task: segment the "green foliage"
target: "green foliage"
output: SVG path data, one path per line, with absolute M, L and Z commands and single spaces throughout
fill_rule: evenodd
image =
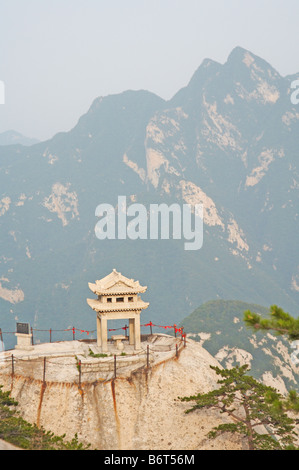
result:
M 286 402 L 287 409 L 292 410 L 296 412 L 299 412 L 299 396 L 297 392 L 293 390 L 292 389 L 289 393 L 289 395 Z
M 103 358 L 108 357 L 108 355 L 104 353 L 95 354 L 90 348 L 89 350 L 89 356 L 93 357 L 94 358 Z
M 299 340 L 299 317 L 297 320 L 289 314 L 283 311 L 283 309 L 273 305 L 270 309 L 270 318 L 264 318 L 260 315 L 249 310 L 244 311 L 244 320 L 247 326 L 255 330 L 270 330 L 274 331 L 278 335 L 285 335 L 291 340 Z
M 290 409 L 294 410 L 299 404 L 297 393 L 293 391 L 286 400 L 273 388 L 262 384 L 246 374 L 249 366 L 245 365 L 228 370 L 210 366 L 222 378 L 218 380 L 219 388 L 208 393 L 179 398 L 182 401 L 195 403 L 186 413 L 192 412 L 198 409 L 217 409 L 222 413 L 228 414 L 234 422 L 214 427 L 208 436 L 214 438 L 225 432 L 236 433 L 248 439 L 249 450 L 286 450 L 290 448 L 295 448 L 294 420 L 287 415 L 286 411 Z M 265 429 L 264 435 L 256 429 Z
M 39 428 L 35 425 L 29 423 L 19 416 L 16 408 L 18 404 L 10 395 L 10 392 L 3 392 L 3 387 L 0 385 L 0 438 L 22 449 L 29 450 L 87 450 L 90 446 L 79 443 L 77 434 L 71 441 L 65 441 L 65 435 L 61 436 L 56 436 L 52 433 Z

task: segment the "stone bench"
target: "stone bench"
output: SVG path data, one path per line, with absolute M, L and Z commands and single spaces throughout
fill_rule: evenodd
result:
M 123 341 L 127 339 L 126 336 L 122 335 L 113 335 L 111 338 L 115 343 L 117 349 L 121 351 L 123 351 L 124 347 Z

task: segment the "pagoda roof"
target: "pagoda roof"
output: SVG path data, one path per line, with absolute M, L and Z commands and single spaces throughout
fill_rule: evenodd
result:
M 87 299 L 88 304 L 94 311 L 103 313 L 107 313 L 121 311 L 133 311 L 131 310 L 139 311 L 145 309 L 149 306 L 149 303 L 145 302 L 140 299 L 138 301 L 134 302 L 109 303 L 103 303 L 98 300 L 91 299 Z
M 134 294 L 143 293 L 147 290 L 147 286 L 141 286 L 139 281 L 135 281 L 124 276 L 119 272 L 113 269 L 112 273 L 100 280 L 95 281 L 95 283 L 88 283 L 89 287 L 92 292 L 97 295 L 107 295 L 130 294 Z

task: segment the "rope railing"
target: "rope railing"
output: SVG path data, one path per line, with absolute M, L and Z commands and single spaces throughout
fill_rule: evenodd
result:
M 34 345 L 36 337 L 35 334 L 36 332 L 49 333 L 49 342 L 59 342 L 57 341 L 53 341 L 52 334 L 55 333 L 59 333 L 72 332 L 72 339 L 76 341 L 76 332 L 79 332 L 81 334 L 87 334 L 87 336 L 91 335 L 97 331 L 95 330 L 87 330 L 74 327 L 70 327 L 65 329 L 37 329 L 31 327 L 32 345 Z M 179 334 L 183 340 L 186 336 L 183 327 L 179 327 L 175 324 L 170 326 L 168 325 L 159 325 L 150 322 L 139 326 L 144 327 L 150 327 L 150 334 L 153 334 L 153 327 L 160 328 L 167 330 L 173 330 L 175 338 Z M 3 339 L 4 335 L 15 335 L 17 331 L 3 331 L 0 327 L 0 353 L 2 349 L 4 344 Z M 130 326 L 126 325 L 124 327 L 118 328 L 112 328 L 108 329 L 108 332 L 123 331 L 126 333 Z M 40 345 L 47 341 L 43 341 L 43 343 L 39 342 Z
M 70 368 L 65 375 L 74 379 L 70 381 L 76 383 L 81 386 L 82 381 L 82 375 L 92 375 L 90 380 L 94 381 L 96 376 L 96 380 L 101 381 L 106 381 L 116 378 L 118 373 L 124 369 L 131 368 L 134 363 L 132 360 L 132 356 L 141 358 L 141 360 L 135 362 L 135 364 L 141 368 L 148 367 L 149 369 L 151 361 L 150 354 L 158 352 L 148 344 L 146 349 L 139 353 L 131 355 L 114 355 L 104 358 L 94 358 L 91 362 L 87 362 L 80 360 L 75 356 L 73 362 L 66 363 L 62 355 L 63 362 L 56 361 L 46 356 L 35 358 L 28 356 L 28 358 L 23 358 L 17 357 L 13 354 L 2 357 L 0 361 L 0 374 L 11 375 L 12 379 L 15 375 L 24 376 L 40 380 L 45 382 L 48 375 L 52 381 L 55 374 L 55 366 L 60 371 L 62 366 L 65 368 Z M 175 344 L 168 350 L 175 352 L 175 356 L 179 358 L 179 351 L 186 346 L 186 342 L 185 337 L 177 340 Z M 98 374 L 103 372 L 103 366 L 107 368 L 107 378 L 98 377 Z M 18 363 L 20 366 L 19 371 L 18 369 Z M 92 366 L 92 370 L 88 369 Z M 143 361 L 142 356 L 145 356 Z M 51 372 L 51 365 L 53 369 Z

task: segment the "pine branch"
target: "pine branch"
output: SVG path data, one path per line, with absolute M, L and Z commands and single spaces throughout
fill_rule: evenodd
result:
M 248 439 L 248 446 L 250 450 L 267 449 L 282 449 L 286 446 L 293 445 L 294 437 L 294 425 L 295 421 L 289 417 L 285 412 L 288 406 L 289 408 L 297 406 L 299 401 L 297 394 L 293 392 L 287 401 L 280 395 L 278 391 L 257 381 L 253 377 L 246 375 L 248 365 L 231 369 L 221 369 L 217 367 L 210 366 L 222 378 L 217 381 L 222 387 L 209 393 L 180 398 L 181 401 L 195 402 L 194 406 L 186 411 L 186 413 L 193 412 L 198 409 L 214 409 L 226 414 L 235 422 L 214 427 L 208 437 L 215 438 L 219 433 L 228 432 L 238 433 Z M 254 429 L 262 425 L 266 427 L 268 434 L 262 435 Z
M 299 339 L 299 319 L 295 319 L 289 314 L 285 312 L 280 308 L 275 305 L 270 307 L 270 318 L 268 319 L 262 318 L 258 313 L 252 312 L 248 310 L 244 312 L 244 320 L 247 326 L 255 330 L 262 330 L 273 331 L 279 335 L 287 335 L 290 340 L 294 340 Z

